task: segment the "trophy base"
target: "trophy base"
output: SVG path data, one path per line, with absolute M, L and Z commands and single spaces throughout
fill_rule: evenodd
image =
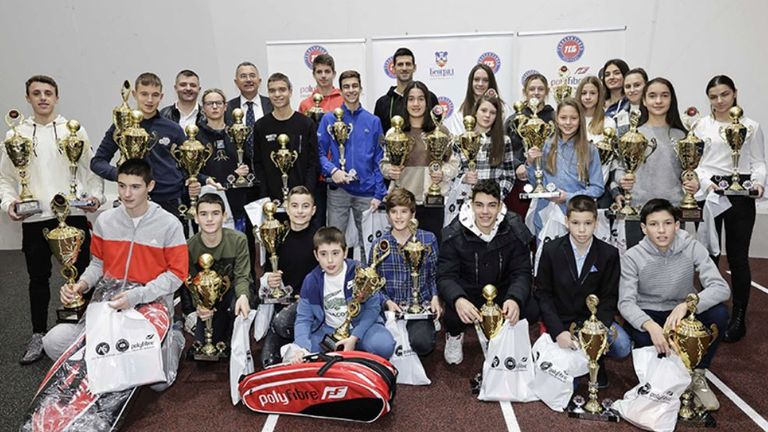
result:
M 525 192 L 520 194 L 520 199 L 526 199 L 541 198 L 545 199 L 559 197 L 561 192 L 557 191 L 555 192 Z
M 681 221 L 686 222 L 701 222 L 703 219 L 703 214 L 702 210 L 698 208 L 692 209 L 681 208 Z
M 248 188 L 252 188 L 254 184 L 251 182 L 246 182 L 241 184 L 235 183 L 233 184 L 231 183 L 227 185 L 227 189 L 231 189 Z
M 425 195 L 424 206 L 426 208 L 440 208 L 444 207 L 444 197 L 441 195 Z
M 227 358 L 227 355 L 223 353 L 209 355 L 201 352 L 196 352 L 193 354 L 193 358 L 195 361 L 210 362 L 218 362 Z
M 714 417 L 711 412 L 706 411 L 698 413 L 689 419 L 685 419 L 681 417 L 678 417 L 678 424 L 680 424 L 691 427 L 701 427 L 714 428 L 718 425 Z
M 82 208 L 85 207 L 89 207 L 93 204 L 92 202 L 88 200 L 72 199 L 73 200 L 69 200 L 69 205 L 72 207 Z
M 334 338 L 332 334 L 325 335 L 320 344 L 321 348 L 322 348 L 323 352 L 332 352 L 339 351 L 342 350 L 336 346 L 338 341 Z
M 57 323 L 62 323 L 75 324 L 79 322 L 82 316 L 85 312 L 87 307 L 87 303 L 77 308 L 62 308 L 56 310 L 57 319 Z
M 276 304 L 287 305 L 292 303 L 292 300 L 290 296 L 286 296 L 288 297 L 282 297 L 278 298 L 270 297 L 263 298 L 261 299 L 263 304 Z
M 34 201 L 25 201 L 19 202 L 15 204 L 14 209 L 15 213 L 19 216 L 25 216 L 37 214 L 44 212 L 42 211 L 39 201 L 32 200 Z
M 409 313 L 407 312 L 402 314 L 402 318 L 407 321 L 414 320 L 420 320 L 431 319 L 433 318 L 434 314 L 428 311 L 424 311 L 426 312 L 416 313 Z
M 719 195 L 730 196 L 737 196 L 754 197 L 758 196 L 758 190 L 756 189 L 735 190 L 729 189 L 721 190 L 716 188 L 715 192 Z
M 569 418 L 575 418 L 583 420 L 610 422 L 618 423 L 620 420 L 620 415 L 614 409 L 609 409 L 605 410 L 600 413 L 592 413 L 587 411 L 581 407 L 577 407 L 571 400 L 566 410 Z

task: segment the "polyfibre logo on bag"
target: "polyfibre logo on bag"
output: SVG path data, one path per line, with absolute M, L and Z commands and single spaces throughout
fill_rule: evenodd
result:
M 403 345 L 398 345 L 395 350 L 395 352 L 394 352 L 396 356 L 401 357 L 409 356 L 414 354 L 414 352 L 412 349 L 406 350 L 404 350 Z
M 95 347 L 95 351 L 98 355 L 103 356 L 109 353 L 110 349 L 110 348 L 109 344 L 105 342 L 101 342 Z
M 287 405 L 292 401 L 317 400 L 320 396 L 317 391 L 311 390 L 303 391 L 299 389 L 287 389 L 281 392 L 273 389 L 270 393 L 260 394 L 259 397 L 259 403 L 263 406 L 276 404 Z
M 646 382 L 645 384 L 637 389 L 637 393 L 639 396 L 643 396 L 654 401 L 667 404 L 672 402 L 674 398 L 674 394 L 670 389 L 662 393 L 654 392 L 652 387 L 650 383 Z
M 505 358 L 503 362 L 503 366 L 506 370 L 513 371 L 523 371 L 527 370 L 527 365 L 528 357 L 522 357 L 518 362 L 514 357 L 510 356 Z M 492 368 L 501 369 L 500 365 L 502 362 L 498 356 L 494 356 L 491 365 Z
M 561 370 L 554 368 L 551 362 L 544 361 L 540 365 L 540 369 L 548 375 L 554 378 L 563 383 L 567 382 L 569 378 L 568 374 Z

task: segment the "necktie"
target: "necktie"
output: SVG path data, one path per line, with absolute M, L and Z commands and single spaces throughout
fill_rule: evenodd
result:
M 253 127 L 255 123 L 255 116 L 253 107 L 254 103 L 253 101 L 246 101 L 247 108 L 245 118 L 245 124 L 253 130 Z M 253 134 L 251 133 L 248 137 L 246 142 L 247 146 L 246 152 L 250 157 L 251 151 L 248 149 L 251 149 L 253 144 Z

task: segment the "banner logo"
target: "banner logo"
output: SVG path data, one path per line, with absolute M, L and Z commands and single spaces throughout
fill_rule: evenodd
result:
M 484 53 L 479 56 L 477 63 L 480 64 L 484 64 L 492 69 L 495 75 L 499 72 L 501 65 L 501 61 L 499 57 L 496 53 L 490 51 Z
M 589 71 L 590 67 L 588 66 L 581 66 L 583 67 L 578 67 L 575 72 L 576 75 L 581 75 L 585 74 Z
M 557 52 L 561 60 L 568 62 L 574 62 L 580 59 L 584 52 L 584 43 L 580 38 L 574 35 L 569 35 L 560 40 L 557 46 Z
M 528 78 L 530 76 L 534 74 L 538 74 L 541 73 L 537 70 L 533 69 L 529 70 L 528 70 L 521 75 L 521 85 L 525 86 L 525 82 Z
M 443 112 L 442 119 L 444 120 L 450 117 L 454 110 L 454 104 L 449 98 L 441 95 L 438 99 L 438 104 L 443 108 Z
M 436 63 L 438 67 L 443 68 L 448 62 L 448 52 L 446 51 L 436 51 L 435 54 L 435 63 Z
M 438 68 L 430 68 L 429 72 L 431 78 L 448 78 L 453 77 L 454 73 L 454 68 L 445 68 L 448 63 L 448 51 L 435 51 L 435 63 Z
M 348 386 L 341 386 L 339 387 L 325 387 L 322 394 L 321 400 L 332 399 L 343 399 L 346 395 L 348 391 Z
M 317 56 L 323 54 L 328 54 L 328 52 L 323 46 L 317 45 L 313 45 L 306 50 L 304 54 L 304 61 L 306 66 L 311 70 L 313 65 L 312 63 Z
M 385 61 L 383 66 L 385 74 L 390 78 L 394 79 L 396 76 L 394 69 L 394 64 L 393 57 L 389 56 Z

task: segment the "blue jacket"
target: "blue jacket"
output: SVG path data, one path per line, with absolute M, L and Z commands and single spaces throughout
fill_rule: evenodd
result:
M 342 119 L 347 124 L 352 124 L 352 131 L 345 145 L 346 168 L 347 172 L 355 168 L 359 180 L 352 183 L 337 185 L 352 195 L 364 197 L 372 197 L 382 200 L 386 193 L 386 189 L 379 165 L 384 153 L 380 140 L 383 134 L 380 119 L 361 107 L 351 113 L 344 103 L 341 107 L 344 112 Z M 336 120 L 334 113 L 330 112 L 324 115 L 317 129 L 318 143 L 322 173 L 330 181 L 334 169 L 340 169 L 338 145 L 328 130 Z
M 322 327 L 325 322 L 325 315 L 323 307 L 324 273 L 319 265 L 306 276 L 302 285 L 300 297 L 297 308 L 297 313 L 294 326 L 294 343 L 307 350 L 311 349 L 310 334 Z M 379 320 L 381 311 L 379 295 L 378 291 L 374 296 L 361 305 L 361 313 L 352 320 L 352 330 L 351 334 L 360 340 L 370 327 Z M 345 259 L 347 268 L 345 278 L 345 297 L 348 303 L 352 297 L 355 269 L 359 264 L 356 260 Z

